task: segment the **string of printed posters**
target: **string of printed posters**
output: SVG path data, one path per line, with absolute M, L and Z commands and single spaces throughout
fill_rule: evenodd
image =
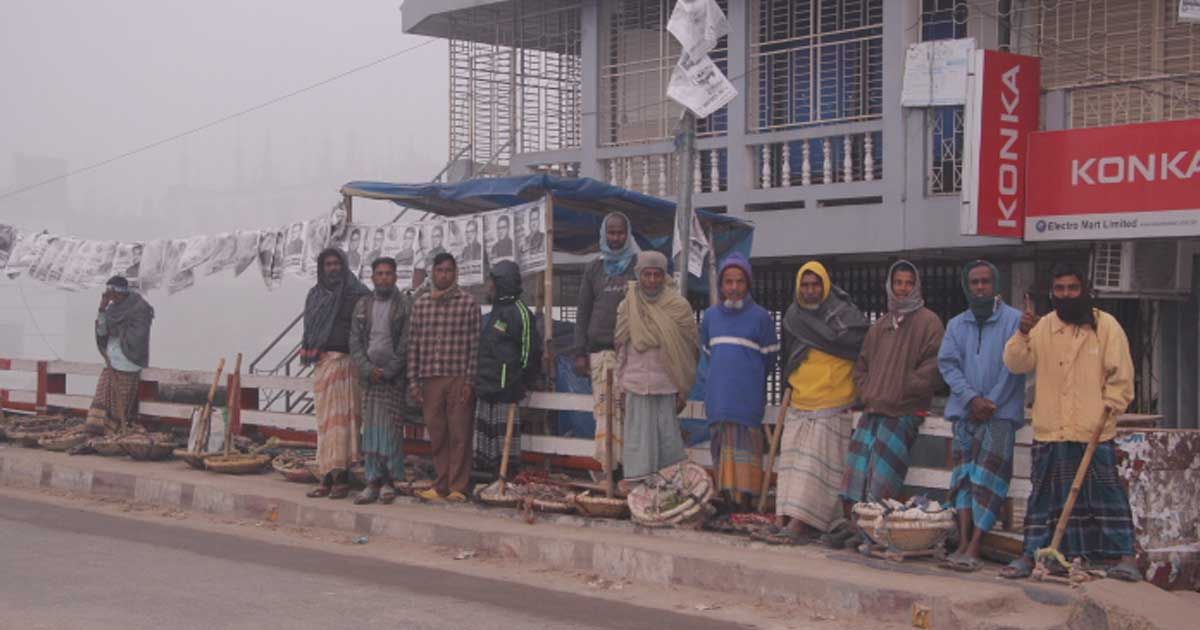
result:
M 409 286 L 415 269 L 427 269 L 435 256 L 446 251 L 456 256 L 461 286 L 482 285 L 486 266 L 505 260 L 516 262 L 524 275 L 546 270 L 550 248 L 545 235 L 545 200 L 459 217 L 436 217 L 406 224 L 366 225 L 346 222 L 344 209 L 339 204 L 323 217 L 291 223 L 275 230 L 242 230 L 187 238 L 138 241 L 90 240 L 43 231 L 29 233 L 7 224 L 0 224 L 0 269 L 9 280 L 24 276 L 66 290 L 83 290 L 101 287 L 113 275 L 123 276 L 142 292 L 161 288 L 172 294 L 193 287 L 198 277 L 226 273 L 239 276 L 256 263 L 267 289 L 277 288 L 286 276 L 316 279 L 316 256 L 325 248 L 336 247 L 345 253 L 349 266 L 365 280 L 370 280 L 372 261 L 385 255 L 396 259 L 399 286 Z

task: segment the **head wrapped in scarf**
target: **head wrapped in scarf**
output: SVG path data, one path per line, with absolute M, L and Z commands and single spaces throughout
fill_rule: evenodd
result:
M 814 348 L 830 355 L 852 361 L 857 359 L 870 324 L 843 289 L 834 285 L 826 268 L 815 260 L 804 264 L 797 273 L 796 284 L 795 304 L 789 307 L 785 314 L 782 326 L 787 339 L 786 356 L 782 357 L 785 367 L 785 375 L 794 372 L 807 357 L 810 349 Z M 800 281 L 805 273 L 813 273 L 821 279 L 823 287 L 822 301 L 815 308 L 805 304 L 799 291 Z
M 898 323 L 906 316 L 918 310 L 924 306 L 922 294 L 922 285 L 919 271 L 914 264 L 906 260 L 898 260 L 889 269 L 887 280 L 885 287 L 888 300 L 888 311 Z M 895 295 L 892 285 L 896 271 L 910 271 L 914 274 L 915 284 L 908 296 L 901 298 Z
M 635 351 L 644 352 L 657 348 L 661 349 L 668 376 L 679 392 L 690 392 L 695 382 L 699 343 L 698 328 L 690 304 L 674 287 L 674 283 L 668 279 L 662 291 L 653 296 L 647 295 L 636 280 L 630 282 L 624 299 L 618 307 L 614 338 L 618 345 L 631 344 Z M 653 251 L 639 253 L 636 269 L 638 276 L 645 269 L 658 268 L 667 271 L 667 260 L 663 254 Z
M 820 262 L 814 261 L 809 261 L 802 265 L 798 271 L 796 276 L 795 301 L 800 307 L 811 310 L 818 309 L 830 297 L 832 290 L 832 284 L 827 270 Z M 815 306 L 811 306 L 805 302 L 801 293 L 801 284 L 803 277 L 806 273 L 811 273 L 817 276 L 822 282 L 822 293 L 821 302 Z
M 494 299 L 497 304 L 511 303 L 517 300 L 523 291 L 519 266 L 515 262 L 508 260 L 503 260 L 491 267 L 489 274 L 494 283 L 495 289 Z
M 105 353 L 109 337 L 116 337 L 119 341 L 122 353 L 133 363 L 144 367 L 149 365 L 150 330 L 155 311 L 141 295 L 131 290 L 126 279 L 115 275 L 106 282 L 106 289 L 124 296 L 122 300 L 111 302 L 104 312 L 107 325 L 107 335 L 103 338 L 97 336 L 97 344 L 101 351 Z
M 604 264 L 604 269 L 609 276 L 619 276 L 626 273 L 641 250 L 636 241 L 633 234 L 632 224 L 623 212 L 612 212 L 605 216 L 600 226 L 600 237 L 599 244 Z M 618 217 L 623 220 L 626 227 L 627 237 L 624 246 L 618 250 L 614 250 L 609 247 L 607 239 L 607 222 L 614 217 Z
M 969 306 L 969 310 L 974 314 L 976 321 L 981 324 L 987 321 L 995 311 L 1001 301 L 999 294 L 1000 276 L 998 268 L 994 264 L 981 259 L 969 262 L 965 265 L 962 272 L 962 287 Z M 976 297 L 970 285 L 969 276 L 971 271 L 984 266 L 990 270 L 992 279 L 993 291 L 991 296 L 983 297 Z
M 752 284 L 753 277 L 751 265 L 744 255 L 739 252 L 732 252 L 725 258 L 720 267 L 718 275 L 718 291 L 726 272 L 731 269 L 739 269 L 744 273 L 748 289 Z M 753 301 L 750 293 L 748 291 L 747 294 L 742 300 L 732 301 L 726 299 L 724 295 L 721 295 L 721 305 L 727 309 L 740 310 Z
M 335 248 L 327 248 L 317 256 L 317 284 L 308 291 L 303 318 L 303 332 L 301 348 L 301 358 L 303 363 L 312 364 L 318 361 L 321 349 L 329 338 L 341 305 L 346 301 L 352 302 L 371 292 L 349 268 L 344 253 Z M 324 262 L 331 256 L 341 260 L 341 270 L 334 274 L 326 274 Z

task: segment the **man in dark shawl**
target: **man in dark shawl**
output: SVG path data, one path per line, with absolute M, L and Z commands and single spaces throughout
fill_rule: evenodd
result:
M 869 326 L 867 319 L 842 289 L 834 285 L 826 268 L 819 262 L 809 261 L 797 272 L 795 300 L 786 311 L 782 328 L 782 357 L 790 394 L 780 444 L 776 513 L 788 523 L 770 542 L 794 543 L 820 533 L 827 533 L 839 540 L 845 539 L 847 510 L 838 496 L 853 423 L 851 408 L 856 396 L 853 369 Z
M 350 354 L 350 339 L 352 314 L 358 299 L 370 293 L 347 265 L 344 253 L 335 248 L 327 248 L 317 257 L 318 281 L 307 295 L 303 317 L 303 332 L 300 357 L 304 365 L 315 365 L 314 396 L 318 438 L 317 457 L 320 485 L 307 494 L 311 497 L 345 498 L 349 493 L 348 471 L 357 454 L 360 401 L 358 374 Z
M 154 310 L 141 295 L 131 290 L 125 277 L 115 276 L 107 281 L 95 323 L 95 334 L 98 348 L 105 361 L 88 414 L 86 429 L 95 434 L 123 432 L 129 423 L 138 419 L 138 390 L 141 370 L 148 366 L 151 324 L 154 316 Z

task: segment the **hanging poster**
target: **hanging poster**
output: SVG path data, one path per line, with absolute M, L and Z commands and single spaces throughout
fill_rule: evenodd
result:
M 62 280 L 67 267 L 83 243 L 81 240 L 72 238 L 61 239 L 61 246 L 56 254 L 47 271 L 46 282 L 52 284 L 60 284 Z
M 347 264 L 351 270 L 356 270 L 361 269 L 362 261 L 362 244 L 364 236 L 369 228 L 359 225 L 351 225 L 347 230 L 347 234 L 344 247 L 341 250 L 346 254 Z
M 144 243 L 138 275 L 138 287 L 144 291 L 154 289 L 162 286 L 166 279 L 166 266 L 168 259 L 170 240 L 155 240 Z
M 235 235 L 236 246 L 234 260 L 234 272 L 235 276 L 239 276 L 258 258 L 258 246 L 261 232 L 257 230 L 240 230 Z
M 418 253 L 419 243 L 417 237 L 417 227 L 413 225 L 402 226 L 400 241 L 396 249 L 392 252 L 397 262 L 397 286 L 403 288 L 411 286 L 415 260 Z
M 167 250 L 165 268 L 167 283 L 167 290 L 170 295 L 191 287 L 195 281 L 195 275 L 192 269 L 184 267 L 184 262 L 189 246 L 188 240 L 177 239 L 170 241 Z M 198 249 L 198 244 L 191 247 Z
M 277 235 L 274 245 L 272 261 L 270 272 L 269 288 L 275 288 L 280 286 L 287 266 L 287 259 L 285 253 L 288 245 L 287 230 L 280 230 Z
M 516 207 L 513 211 L 525 217 L 526 234 L 521 241 L 520 267 L 523 274 L 545 271 L 547 267 L 547 253 L 545 227 L 545 200 Z
M 64 245 L 64 239 L 57 235 L 45 234 L 40 237 L 42 244 L 38 249 L 38 253 L 31 264 L 29 272 L 30 276 L 39 281 L 47 281 L 49 270 Z
M 459 283 L 464 286 L 472 286 L 482 284 L 484 280 L 484 268 L 483 245 L 480 238 L 482 221 L 482 217 L 478 215 L 472 215 L 447 220 L 447 232 L 460 234 L 458 242 L 450 251 L 455 255 L 458 265 L 458 271 Z
M 112 263 L 113 275 L 119 275 L 127 279 L 134 287 L 141 288 L 138 278 L 140 271 L 140 265 L 144 246 L 140 243 L 117 243 L 115 249 Z
M 303 266 L 303 259 L 305 252 L 305 234 L 306 222 L 301 221 L 293 223 L 287 226 L 283 252 L 283 268 L 289 273 L 300 276 Z
M 4 224 L 0 224 L 0 270 L 6 266 L 11 254 L 16 246 L 18 241 L 18 234 L 14 226 Z
M 265 285 L 269 288 L 273 288 L 272 281 L 272 270 L 274 263 L 276 244 L 280 236 L 280 232 L 266 231 L 261 234 L 258 244 L 258 253 L 257 257 L 261 274 Z
M 484 213 L 485 243 L 489 265 L 493 265 L 504 260 L 516 261 L 516 254 L 511 231 L 512 219 L 507 209 Z
M 371 262 L 383 255 L 386 235 L 384 227 L 364 226 L 362 249 L 358 270 L 362 279 L 369 279 L 371 275 Z M 354 270 L 356 266 L 352 265 L 350 269 Z
M 20 235 L 9 257 L 4 270 L 5 274 L 11 279 L 16 278 L 27 271 L 40 255 L 39 247 L 45 247 L 45 233 L 39 234 L 27 234 Z
M 214 236 L 213 252 L 206 266 L 204 275 L 211 275 L 232 268 L 236 264 L 237 244 L 237 237 L 235 233 L 224 233 Z
M 317 275 L 317 256 L 328 246 L 329 240 L 330 226 L 328 222 L 323 220 L 316 220 L 305 223 L 305 252 L 302 263 L 302 276 L 311 279 L 315 279 Z

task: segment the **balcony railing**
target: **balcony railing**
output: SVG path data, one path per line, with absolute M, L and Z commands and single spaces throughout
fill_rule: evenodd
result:
M 754 161 L 754 188 L 765 189 L 857 182 L 869 182 L 882 179 L 882 133 L 877 130 L 824 137 L 766 143 L 752 146 L 752 154 Z
M 662 197 L 672 197 L 678 193 L 679 159 L 675 153 L 658 153 L 611 158 L 603 161 L 606 181 L 612 184 L 647 194 Z M 693 167 L 693 193 L 721 192 L 728 189 L 727 175 L 728 171 L 727 150 L 723 148 L 699 149 Z

